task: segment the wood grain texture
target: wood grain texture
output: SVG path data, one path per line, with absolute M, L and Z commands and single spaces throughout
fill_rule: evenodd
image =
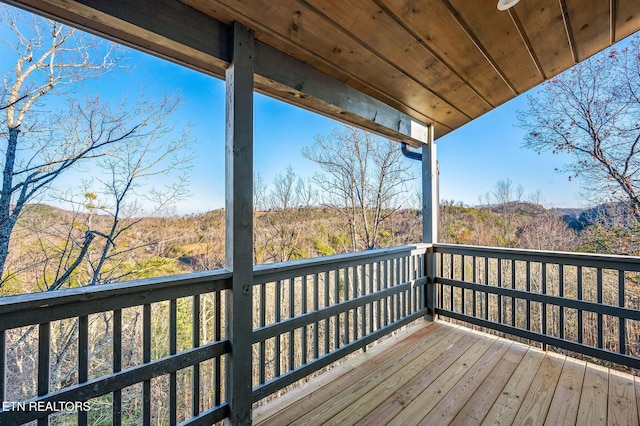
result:
M 546 76 L 552 76 L 574 65 L 573 57 L 563 21 L 561 9 L 557 0 L 542 0 L 534 2 L 521 1 L 513 9 L 522 25 L 538 59 L 541 64 Z
M 577 424 L 602 425 L 607 424 L 608 369 L 601 366 L 591 365 L 587 365 L 578 413 Z
M 603 48 L 598 46 L 605 46 L 609 44 L 610 38 L 609 1 L 593 0 L 565 0 L 569 19 L 579 61 L 586 59 Z
M 613 425 L 638 425 L 639 421 L 635 391 L 635 387 L 634 378 L 620 372 L 613 370 L 609 370 L 609 401 L 608 408 L 607 423 Z
M 273 410 L 268 407 L 255 410 L 273 413 L 267 418 L 260 418 L 259 425 L 303 424 L 307 425 L 344 424 L 364 425 L 379 424 L 477 425 L 482 424 L 576 424 L 581 425 L 608 424 L 637 425 L 640 381 L 627 373 L 611 372 L 606 368 L 505 340 L 443 322 L 437 321 L 429 325 L 429 333 L 419 327 L 411 334 L 404 334 L 375 355 L 364 354 L 347 361 L 347 365 L 329 373 L 331 380 L 321 377 L 317 386 L 311 382 L 285 396 L 288 402 L 283 404 L 275 400 Z M 347 371 L 343 376 L 336 371 Z
M 587 362 L 575 360 L 570 358 L 566 358 L 551 405 L 549 408 L 545 421 L 545 425 L 575 424 L 577 417 L 580 400 L 580 396 Z
M 257 42 L 275 49 L 312 68 L 426 124 L 435 124 L 437 137 L 444 135 L 573 65 L 573 54 L 581 61 L 640 28 L 640 3 L 636 0 L 540 0 L 521 2 L 509 11 L 497 11 L 495 0 L 358 0 L 354 2 L 303 0 L 140 0 L 135 2 L 87 0 L 4 0 L 9 3 L 56 18 L 144 51 L 222 78 L 230 60 L 229 26 L 236 21 L 254 30 Z M 255 87 L 270 95 L 343 121 L 353 122 L 340 108 L 327 108 L 321 100 L 292 88 L 293 93 L 264 77 Z M 566 3 L 565 16 L 559 9 Z M 565 19 L 570 31 L 563 31 Z M 568 40 L 572 40 L 573 49 L 568 48 Z
M 485 417 L 492 407 L 527 352 L 528 348 L 524 345 L 514 343 L 500 361 L 500 368 L 493 369 L 481 385 L 479 385 L 472 396 L 461 409 L 457 411 L 455 418 L 451 421 L 451 425 L 465 426 L 471 424 L 479 424 Z
M 491 372 L 506 353 L 512 344 L 512 342 L 507 340 L 499 339 L 493 346 L 490 351 L 487 351 L 466 373 L 453 387 L 445 396 L 440 404 L 439 404 L 423 418 L 420 424 L 424 425 L 441 424 L 448 424 L 455 418 L 457 413 L 464 408 L 469 398 Z

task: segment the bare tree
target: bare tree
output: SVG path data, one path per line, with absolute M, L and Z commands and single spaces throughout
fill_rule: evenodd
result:
M 299 179 L 292 166 L 288 165 L 284 174 L 279 173 L 274 176 L 273 183 L 273 190 L 271 191 L 270 204 L 272 208 L 285 210 L 299 206 L 296 188 Z
M 636 34 L 624 49 L 612 48 L 587 60 L 547 82 L 539 94 L 529 97 L 529 110 L 520 113 L 519 120 L 522 127 L 527 130 L 524 145 L 539 152 L 568 153 L 575 159 L 563 169 L 572 178 L 581 178 L 589 196 L 598 201 L 624 201 L 630 205 L 636 217 L 640 218 L 640 38 Z
M 165 122 L 178 107 L 181 101 L 176 97 L 165 97 L 158 101 L 150 101 L 140 97 L 132 104 L 126 101 L 114 109 L 97 97 L 77 100 L 84 81 L 103 76 L 121 64 L 113 46 L 53 21 L 11 13 L 2 8 L 2 21 L 14 34 L 11 49 L 15 62 L 14 71 L 3 76 L 4 86 L 0 99 L 5 117 L 5 130 L 0 129 L 0 136 L 6 141 L 0 161 L 3 170 L 0 197 L 0 273 L 4 281 L 13 273 L 6 268 L 11 236 L 17 221 L 25 207 L 53 184 L 60 175 L 71 170 L 91 170 L 96 173 L 103 172 L 94 182 L 102 186 L 97 192 L 101 199 L 100 210 L 112 217 L 111 225 L 105 229 L 97 229 L 90 221 L 85 223 L 81 233 L 72 228 L 68 229 L 56 273 L 46 287 L 50 289 L 60 288 L 87 258 L 91 265 L 90 283 L 95 283 L 113 280 L 102 275 L 105 264 L 112 254 L 116 239 L 141 219 L 132 219 L 140 206 L 131 201 L 133 196 L 144 197 L 136 190 L 150 177 L 183 167 L 189 159 L 183 154 L 190 139 L 186 133 L 171 139 L 174 130 Z M 183 194 L 185 181 L 178 181 L 161 191 L 153 191 L 145 196 L 154 198 L 156 206 L 161 207 Z M 102 241 L 99 256 L 92 251 L 97 238 Z M 79 197 L 96 191 L 87 188 Z M 58 106 L 66 99 L 66 109 Z
M 20 15 L 12 16 L 6 7 L 0 11 L 2 23 L 10 29 L 15 36 L 11 47 L 16 58 L 13 72 L 4 74 L 2 95 L 0 99 L 5 117 L 4 129 L 0 129 L 0 135 L 5 141 L 2 160 L 2 185 L 0 191 L 0 274 L 4 272 L 9 249 L 10 236 L 24 206 L 63 172 L 73 167 L 82 159 L 103 155 L 107 147 L 135 133 L 138 127 L 126 128 L 118 124 L 116 116 L 107 122 L 101 110 L 94 108 L 96 103 L 90 102 L 83 107 L 77 104 L 69 105 L 69 115 L 53 117 L 49 120 L 39 118 L 34 108 L 41 103 L 46 95 L 68 91 L 79 82 L 105 74 L 118 65 L 118 58 L 113 55 L 113 49 L 90 37 L 82 37 L 73 29 L 52 21 L 33 19 L 30 25 L 25 25 L 26 18 Z M 64 126 L 74 119 L 78 126 L 86 130 L 84 137 L 76 139 L 74 134 L 66 134 Z
M 511 179 L 500 179 L 494 186 L 492 190 L 485 194 L 484 201 L 491 210 L 498 214 L 499 220 L 494 224 L 497 228 L 495 231 L 496 242 L 499 246 L 508 247 L 515 247 L 517 244 L 517 234 L 515 233 L 514 222 L 518 214 L 521 204 L 523 198 L 524 190 L 522 186 L 515 187 Z
M 407 183 L 414 178 L 409 162 L 404 161 L 398 145 L 390 141 L 383 141 L 373 135 L 352 127 L 339 126 L 327 137 L 318 136 L 312 146 L 303 148 L 302 152 L 304 157 L 319 164 L 325 174 L 318 174 L 313 178 L 322 193 L 322 200 L 326 205 L 336 208 L 346 217 L 350 242 L 352 250 L 377 248 L 379 233 L 384 222 L 404 204 L 408 192 Z

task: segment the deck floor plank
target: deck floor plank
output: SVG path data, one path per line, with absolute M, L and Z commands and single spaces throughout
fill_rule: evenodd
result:
M 545 425 L 559 425 L 576 424 L 581 393 L 586 367 L 586 361 L 577 360 L 570 358 L 566 358 L 551 405 L 546 416 Z
M 640 377 L 635 376 L 637 377 L 634 377 L 634 382 L 635 388 L 636 400 L 637 410 L 639 419 L 640 421 Z
M 447 351 L 433 351 L 429 358 L 423 361 L 428 364 L 420 370 L 420 374 L 414 374 L 412 379 L 393 386 L 387 386 L 383 389 L 373 389 L 372 392 L 377 395 L 375 404 L 366 404 L 358 415 L 365 415 L 354 424 L 363 425 L 386 423 L 392 419 L 424 389 L 431 384 L 460 356 L 474 343 L 478 340 L 479 336 L 468 335 L 465 340 L 461 339 Z M 385 399 L 381 398 L 383 392 Z
M 426 415 L 420 423 L 424 425 L 443 424 L 449 424 L 460 410 L 465 406 L 468 400 L 479 386 L 497 365 L 502 358 L 514 342 L 503 339 L 499 339 L 465 374 L 444 397 L 436 407 Z
M 408 383 L 417 376 L 423 376 L 431 371 L 437 374 L 438 371 L 442 371 L 437 361 L 441 359 L 445 360 L 455 358 L 465 352 L 465 348 L 469 346 L 473 341 L 468 342 L 465 339 L 470 336 L 468 334 L 447 347 L 429 348 L 423 355 L 419 357 L 412 363 L 404 368 L 399 370 L 394 376 L 374 386 L 371 386 L 366 390 L 367 398 L 359 398 L 346 406 L 327 423 L 330 425 L 340 425 L 351 423 L 359 417 L 363 417 L 368 413 L 372 411 L 399 392 Z M 470 341 L 476 337 L 474 335 Z
M 614 370 L 610 370 L 609 375 L 609 398 L 607 424 L 612 425 L 626 425 L 633 426 L 638 425 L 638 414 L 635 393 L 634 378 Z
M 362 374 L 361 369 L 355 369 L 364 363 L 370 363 L 379 364 L 392 357 L 399 351 L 398 344 L 409 338 L 420 339 L 427 338 L 431 333 L 439 332 L 444 335 L 443 331 L 431 326 L 435 323 L 423 322 L 415 322 L 403 330 L 379 342 L 357 357 L 353 357 L 323 373 L 317 377 L 299 386 L 295 392 L 287 392 L 266 404 L 260 405 L 253 410 L 253 423 L 258 425 L 275 415 L 284 411 L 289 407 L 314 394 L 327 385 L 334 386 L 336 379 L 349 379 L 357 374 Z
M 549 352 L 548 351 L 539 371 L 531 385 L 514 421 L 514 424 L 529 424 L 534 425 L 543 423 L 545 419 L 552 401 L 564 363 L 566 356 Z
M 479 340 L 479 336 L 470 336 L 466 333 L 453 331 L 434 344 L 420 346 L 421 350 L 416 350 L 415 344 L 409 349 L 414 356 L 405 363 L 391 361 L 376 371 L 371 371 L 368 379 L 350 383 L 348 387 L 343 388 L 331 404 L 324 404 L 306 413 L 291 424 L 341 424 L 340 419 L 348 417 L 350 413 L 356 413 L 352 407 L 360 407 L 361 403 L 372 404 L 383 401 L 374 389 L 382 390 L 389 389 L 392 395 L 401 381 L 408 381 L 426 367 L 430 361 L 442 354 L 447 354 L 455 347 L 461 347 L 461 353 L 474 342 Z M 346 410 L 346 414 L 341 412 Z
M 341 411 L 367 394 L 367 390 L 387 381 L 391 378 L 405 365 L 411 363 L 434 343 L 428 339 L 416 340 L 413 345 L 399 345 L 396 349 L 399 353 L 394 357 L 390 357 L 384 362 L 371 369 L 361 369 L 361 375 L 352 377 L 347 380 L 338 380 L 333 387 L 333 398 L 331 404 L 318 404 L 312 409 L 297 409 L 299 415 L 296 420 L 284 423 L 278 418 L 273 425 L 288 424 L 326 424 L 328 419 L 333 419 Z M 455 333 L 443 336 L 444 349 L 449 348 L 461 339 L 466 337 L 465 332 Z
M 499 362 L 499 367 L 492 370 L 483 383 L 479 385 L 472 396 L 457 414 L 450 424 L 453 426 L 465 426 L 471 424 L 479 424 L 485 417 L 518 367 L 527 352 L 528 347 L 518 343 L 514 343 Z
M 468 329 L 444 322 L 431 323 L 420 320 L 404 330 L 384 340 L 367 351 L 348 360 L 282 396 L 254 410 L 254 423 L 262 425 L 341 425 L 416 424 L 441 425 L 515 424 L 640 425 L 640 378 L 596 365 Z
M 596 365 L 587 365 L 585 375 L 578 414 L 578 418 L 576 424 L 591 425 L 607 425 L 608 374 L 608 369 L 604 367 Z
M 545 357 L 544 352 L 530 348 L 524 356 L 522 361 L 496 401 L 483 420 L 481 424 L 488 425 L 512 424 L 515 417 L 529 388 Z
M 395 425 L 412 425 L 416 424 L 418 420 L 424 418 L 442 399 L 458 380 L 460 380 L 468 370 L 469 366 L 474 365 L 497 340 L 495 337 L 492 339 L 479 339 L 449 367 L 441 373 L 437 379 L 423 390 L 413 401 L 405 406 L 405 408 L 389 423 Z
M 357 368 L 352 369 L 342 368 L 342 364 L 336 367 L 336 378 L 331 381 L 331 386 L 323 386 L 306 393 L 300 392 L 303 396 L 290 405 L 291 409 L 281 409 L 268 416 L 264 416 L 255 424 L 276 425 L 290 424 L 309 412 L 315 412 L 322 409 L 323 403 L 331 398 L 335 398 L 349 386 L 364 380 L 375 380 L 381 369 L 385 369 L 387 364 L 395 364 L 402 365 L 405 358 L 417 355 L 422 347 L 436 342 L 449 335 L 449 330 L 430 326 L 422 328 L 398 341 L 392 346 L 379 349 L 375 356 L 371 357 L 372 368 L 367 369 Z M 418 343 L 407 351 L 405 344 L 414 341 Z M 464 333 L 458 333 L 458 338 L 463 337 Z

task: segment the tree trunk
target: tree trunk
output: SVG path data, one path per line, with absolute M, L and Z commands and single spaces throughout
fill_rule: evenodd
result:
M 20 210 L 17 205 L 12 211 L 11 206 L 12 191 L 14 172 L 14 168 L 19 131 L 17 127 L 9 128 L 9 135 L 6 152 L 5 163 L 2 179 L 2 187 L 0 193 L 0 287 L 2 284 L 1 276 L 3 276 L 6 262 L 9 252 L 9 243 L 11 234 L 14 227 Z

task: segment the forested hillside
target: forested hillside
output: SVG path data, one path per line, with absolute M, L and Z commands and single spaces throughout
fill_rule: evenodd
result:
M 480 207 L 472 207 L 445 201 L 440 208 L 440 242 L 490 246 L 639 255 L 640 243 L 638 224 L 627 217 L 614 214 L 614 206 L 602 206 L 568 215 L 563 211 L 549 210 L 537 204 L 516 202 Z M 118 238 L 99 272 L 96 282 L 103 283 L 222 268 L 224 259 L 224 211 L 216 210 L 202 214 L 183 216 L 130 218 L 131 225 Z M 82 261 L 62 284 L 57 284 L 82 249 L 88 223 L 97 230 L 111 219 L 106 215 L 72 212 L 41 204 L 28 205 L 16 226 L 17 232 L 11 243 L 7 278 L 0 290 L 2 295 L 16 294 L 87 285 L 96 277 L 96 266 L 102 257 L 100 250 L 88 250 Z M 347 217 L 340 209 L 323 207 L 300 207 L 259 211 L 255 213 L 255 240 L 254 263 L 259 264 L 352 252 L 353 243 Z M 383 221 L 377 235 L 377 248 L 416 243 L 421 241 L 421 213 L 414 209 L 397 210 Z

